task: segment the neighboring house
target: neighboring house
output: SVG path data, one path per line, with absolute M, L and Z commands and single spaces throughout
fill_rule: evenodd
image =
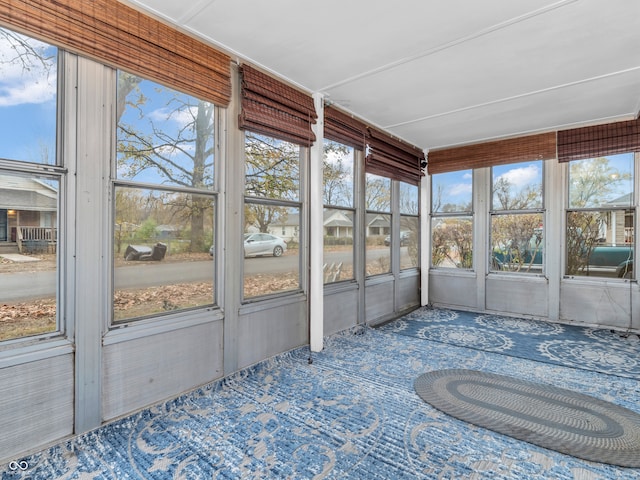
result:
M 175 239 L 179 237 L 181 230 L 180 228 L 172 225 L 162 224 L 164 225 L 157 225 L 156 230 L 157 238 L 163 240 Z
M 54 244 L 57 240 L 57 225 L 58 193 L 56 188 L 38 180 L 27 176 L 9 175 L 0 175 L 0 243 L 16 243 L 21 251 L 32 242 L 46 242 L 46 244 Z
M 298 214 L 291 214 L 281 217 L 280 221 L 271 223 L 268 228 L 268 233 L 278 236 L 288 242 L 292 241 L 299 242 L 299 228 L 300 222 Z
M 324 236 L 340 238 L 346 237 L 351 238 L 353 237 L 353 212 L 333 209 L 325 210 L 323 222 L 324 228 Z
M 389 235 L 391 231 L 390 219 L 390 215 L 375 214 L 369 213 L 366 216 L 366 237 L 375 236 Z
M 606 243 L 610 244 L 614 246 L 621 243 L 626 244 L 633 244 L 634 240 L 634 235 L 633 212 L 630 207 L 633 203 L 632 193 L 628 193 L 605 204 L 607 207 L 628 208 L 624 212 L 618 210 L 611 214 L 607 222 L 605 235 Z

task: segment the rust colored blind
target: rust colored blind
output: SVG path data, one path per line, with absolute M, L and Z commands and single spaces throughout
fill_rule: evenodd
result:
M 430 151 L 428 155 L 428 174 L 435 174 L 470 169 L 535 160 L 546 160 L 556 158 L 556 132 L 541 134 L 488 142 L 439 150 Z
M 420 183 L 420 179 L 423 174 L 420 163 L 424 161 L 424 153 L 419 148 L 396 139 L 385 133 L 369 127 L 369 133 L 367 141 L 367 151 L 365 167 L 366 172 L 387 177 L 416 185 Z
M 350 146 L 358 150 L 365 150 L 367 131 L 367 125 L 349 115 L 331 107 L 326 107 L 324 111 L 325 117 L 324 134 L 325 138 Z
M 150 79 L 221 106 L 228 106 L 231 94 L 230 59 L 227 55 L 148 16 L 115 0 L 1 0 L 0 5 L 0 23 L 10 28 L 18 30 L 73 52 Z
M 602 125 L 559 131 L 557 135 L 558 149 L 558 158 L 560 162 L 611 155 L 620 153 L 640 151 L 640 119 L 625 121 Z
M 241 112 L 239 116 L 239 129 L 248 130 L 277 138 L 307 147 L 311 146 L 316 139 L 311 127 L 316 121 L 317 117 L 312 97 L 285 84 L 247 65 L 240 67 L 242 91 Z

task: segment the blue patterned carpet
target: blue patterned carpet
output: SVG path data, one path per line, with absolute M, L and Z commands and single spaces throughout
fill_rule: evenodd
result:
M 617 342 L 605 332 L 575 332 L 555 326 L 521 323 L 522 330 L 515 329 L 515 323 L 500 330 L 478 323 L 457 329 L 460 340 L 455 344 L 443 341 L 443 331 L 433 339 L 424 333 L 408 336 L 410 329 L 431 326 L 457 325 L 456 312 L 422 309 L 378 329 L 367 329 L 362 333 L 347 332 L 327 338 L 325 349 L 308 364 L 308 348 L 297 349 L 217 382 L 31 456 L 0 467 L 0 479 L 306 479 L 317 478 L 340 479 L 640 479 L 640 469 L 628 469 L 580 460 L 477 427 L 445 415 L 418 398 L 412 382 L 425 371 L 449 368 L 465 368 L 503 374 L 575 390 L 639 411 L 640 389 L 635 361 L 640 357 L 638 344 L 629 337 L 621 347 L 609 345 L 610 354 L 591 359 L 595 369 L 576 368 L 570 354 L 565 364 L 559 354 L 572 348 L 556 348 L 553 362 L 536 346 L 546 341 L 567 342 L 600 351 L 594 346 Z M 520 338 L 537 334 L 543 341 L 523 345 Z M 513 352 L 533 346 L 533 360 Z M 617 364 L 615 374 L 599 372 Z
M 613 375 L 640 379 L 640 338 L 635 334 L 626 335 L 622 332 L 614 332 L 610 330 L 579 327 L 498 315 L 422 307 L 399 319 L 383 326 L 380 330 L 437 342 L 561 365 L 570 366 Z

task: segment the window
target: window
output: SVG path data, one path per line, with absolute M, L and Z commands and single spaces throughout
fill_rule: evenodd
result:
M 216 193 L 214 189 L 214 105 L 142 78 L 120 71 L 118 75 L 117 108 L 117 140 L 116 179 L 114 183 L 113 270 L 114 276 L 113 321 L 120 322 L 214 304 L 214 222 L 216 206 Z
M 301 290 L 300 268 L 301 262 L 300 244 L 301 216 L 300 167 L 301 147 L 295 144 L 247 131 L 245 135 L 245 195 L 244 218 L 244 299 L 267 295 Z
M 533 161 L 492 167 L 491 237 L 490 271 L 500 271 L 542 274 L 544 269 L 543 256 L 544 219 L 543 204 L 543 161 Z
M 0 341 L 11 340 L 57 332 L 61 329 L 58 320 L 58 243 L 60 188 L 64 174 L 55 167 L 61 163 L 56 154 L 57 123 L 58 53 L 56 47 L 0 27 L 0 155 L 6 168 L 0 169 L 0 279 L 2 286 L 0 297 Z
M 366 275 L 369 276 L 387 273 L 391 271 L 390 256 L 391 214 L 391 179 L 389 178 L 367 173 L 365 186 L 366 204 Z
M 432 245 L 432 266 L 436 268 L 446 268 L 469 269 L 473 268 L 473 204 L 472 200 L 473 188 L 473 178 L 472 169 L 454 172 L 435 174 L 431 176 L 431 223 Z
M 635 231 L 634 174 L 634 155 L 629 153 L 574 161 L 569 162 L 569 195 L 566 222 L 566 260 L 565 271 L 566 275 L 577 276 L 633 278 L 633 256 Z
M 399 238 L 400 252 L 400 269 L 416 268 L 419 264 L 420 227 L 419 218 L 419 188 L 415 185 L 410 184 L 403 182 L 399 182 L 399 189 L 400 197 L 399 201 L 400 219 L 400 227 Z
M 325 141 L 324 147 L 323 188 L 324 218 L 324 282 L 329 283 L 354 279 L 354 222 L 355 217 L 354 198 L 354 149 L 336 142 Z

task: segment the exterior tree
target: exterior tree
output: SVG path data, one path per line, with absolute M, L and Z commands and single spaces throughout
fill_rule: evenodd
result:
M 213 137 L 214 104 L 177 93 L 168 94 L 166 89 L 156 88 L 157 95 L 166 99 L 166 104 L 155 111 L 153 115 L 143 115 L 133 123 L 133 118 L 124 119 L 126 110 L 141 111 L 149 99 L 140 89 L 142 78 L 120 72 L 117 107 L 118 129 L 118 172 L 121 177 L 131 179 L 137 178 L 148 172 L 152 172 L 164 183 L 190 188 L 210 188 L 213 183 L 214 144 Z M 205 216 L 210 210 L 210 199 L 197 195 L 175 195 L 172 200 L 174 208 L 183 208 L 184 216 L 190 218 L 190 251 L 195 252 L 206 251 L 209 246 L 204 232 Z M 169 121 L 180 125 L 177 129 L 163 128 Z
M 299 147 L 291 143 L 273 139 L 250 132 L 246 132 L 245 159 L 246 163 L 245 190 L 247 197 L 245 204 L 245 230 L 250 226 L 254 226 L 261 232 L 268 232 L 269 226 L 276 220 L 283 221 L 287 219 L 287 209 L 281 206 L 275 206 L 263 201 L 251 201 L 252 198 L 298 201 L 300 193 L 299 178 Z
M 323 173 L 323 202 L 325 205 L 340 206 L 352 206 L 353 192 L 353 181 L 345 181 L 345 179 L 352 178 L 352 171 L 345 163 L 344 158 L 349 152 L 348 147 L 334 142 L 327 142 L 324 144 Z
M 621 183 L 630 181 L 632 177 L 630 173 L 621 172 L 612 166 L 607 158 L 601 157 L 582 161 L 572 162 L 570 168 L 570 196 L 569 201 L 570 207 L 575 209 L 602 208 L 615 193 Z M 566 274 L 571 275 L 579 274 L 587 268 L 594 247 L 601 243 L 602 232 L 605 226 L 610 223 L 610 217 L 616 213 L 605 210 L 578 210 L 569 212 L 567 216 L 567 251 Z

